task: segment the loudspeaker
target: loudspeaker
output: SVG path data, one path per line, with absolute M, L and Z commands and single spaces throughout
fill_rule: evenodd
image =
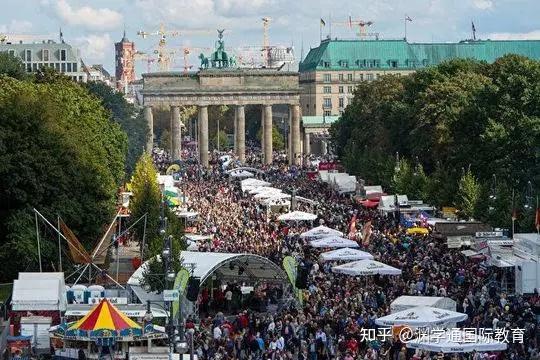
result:
M 198 297 L 199 290 L 200 284 L 200 279 L 198 278 L 194 278 L 190 277 L 188 281 L 187 287 L 186 298 L 190 301 L 196 301 Z
M 307 287 L 309 271 L 308 270 L 305 266 L 300 266 L 300 264 L 297 268 L 297 274 L 296 278 L 295 285 L 298 289 L 306 289 Z

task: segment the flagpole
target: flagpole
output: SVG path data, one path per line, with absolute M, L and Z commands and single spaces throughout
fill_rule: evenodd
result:
M 512 239 L 514 238 L 515 224 L 515 216 L 516 218 L 515 211 L 515 197 L 514 188 L 512 191 Z
M 320 29 L 320 42 L 322 42 L 322 23 L 323 22 L 319 21 Z
M 404 38 L 406 42 L 407 40 L 407 15 L 405 15 L 404 20 Z

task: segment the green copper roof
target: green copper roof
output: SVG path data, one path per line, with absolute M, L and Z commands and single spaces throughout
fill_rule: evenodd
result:
M 311 49 L 305 59 L 300 63 L 299 71 L 323 70 L 338 70 L 351 69 L 358 70 L 381 69 L 415 69 L 438 64 L 444 61 L 456 58 L 470 58 L 488 62 L 493 62 L 498 58 L 507 54 L 517 54 L 540 60 L 540 40 L 516 40 L 494 41 L 490 40 L 464 41 L 457 43 L 409 43 L 403 40 L 325 40 L 317 48 Z
M 309 127 L 311 126 L 318 127 L 322 125 L 326 125 L 330 126 L 330 125 L 338 120 L 340 116 L 337 116 L 334 115 L 330 116 L 302 116 L 302 122 L 304 126 Z

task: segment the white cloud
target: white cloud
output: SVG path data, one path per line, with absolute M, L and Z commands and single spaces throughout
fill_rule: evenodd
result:
M 74 44 L 78 47 L 81 52 L 82 59 L 87 63 L 91 63 L 103 60 L 109 53 L 114 55 L 113 41 L 109 33 L 106 33 L 101 35 L 91 34 L 87 36 L 79 37 L 74 40 Z
M 79 26 L 92 30 L 106 30 L 115 29 L 122 25 L 123 18 L 121 13 L 107 8 L 93 8 L 89 6 L 84 6 L 77 8 L 71 6 L 67 0 L 55 0 L 57 1 L 42 0 L 41 5 L 52 7 L 55 16 L 68 25 Z
M 30 21 L 22 20 L 11 20 L 11 21 L 8 25 L 4 24 L 0 24 L 0 33 L 7 33 L 14 34 L 27 33 L 31 31 L 33 26 L 33 25 Z
M 492 33 L 487 35 L 486 37 L 493 40 L 540 40 L 540 30 L 534 30 L 534 31 L 523 33 Z
M 494 5 L 494 2 L 491 0 L 473 0 L 473 5 L 477 8 L 483 10 L 491 9 Z

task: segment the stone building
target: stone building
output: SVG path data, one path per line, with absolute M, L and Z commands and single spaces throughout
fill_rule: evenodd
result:
M 317 47 L 310 50 L 306 57 L 299 65 L 301 93 L 300 97 L 301 111 L 304 116 L 340 115 L 352 98 L 355 86 L 359 82 L 376 80 L 379 76 L 388 74 L 405 75 L 426 67 L 436 65 L 446 60 L 458 58 L 469 58 L 491 62 L 507 54 L 517 54 L 540 60 L 540 40 L 523 40 L 493 41 L 489 40 L 467 41 L 456 43 L 409 43 L 404 40 L 338 40 L 326 39 Z

